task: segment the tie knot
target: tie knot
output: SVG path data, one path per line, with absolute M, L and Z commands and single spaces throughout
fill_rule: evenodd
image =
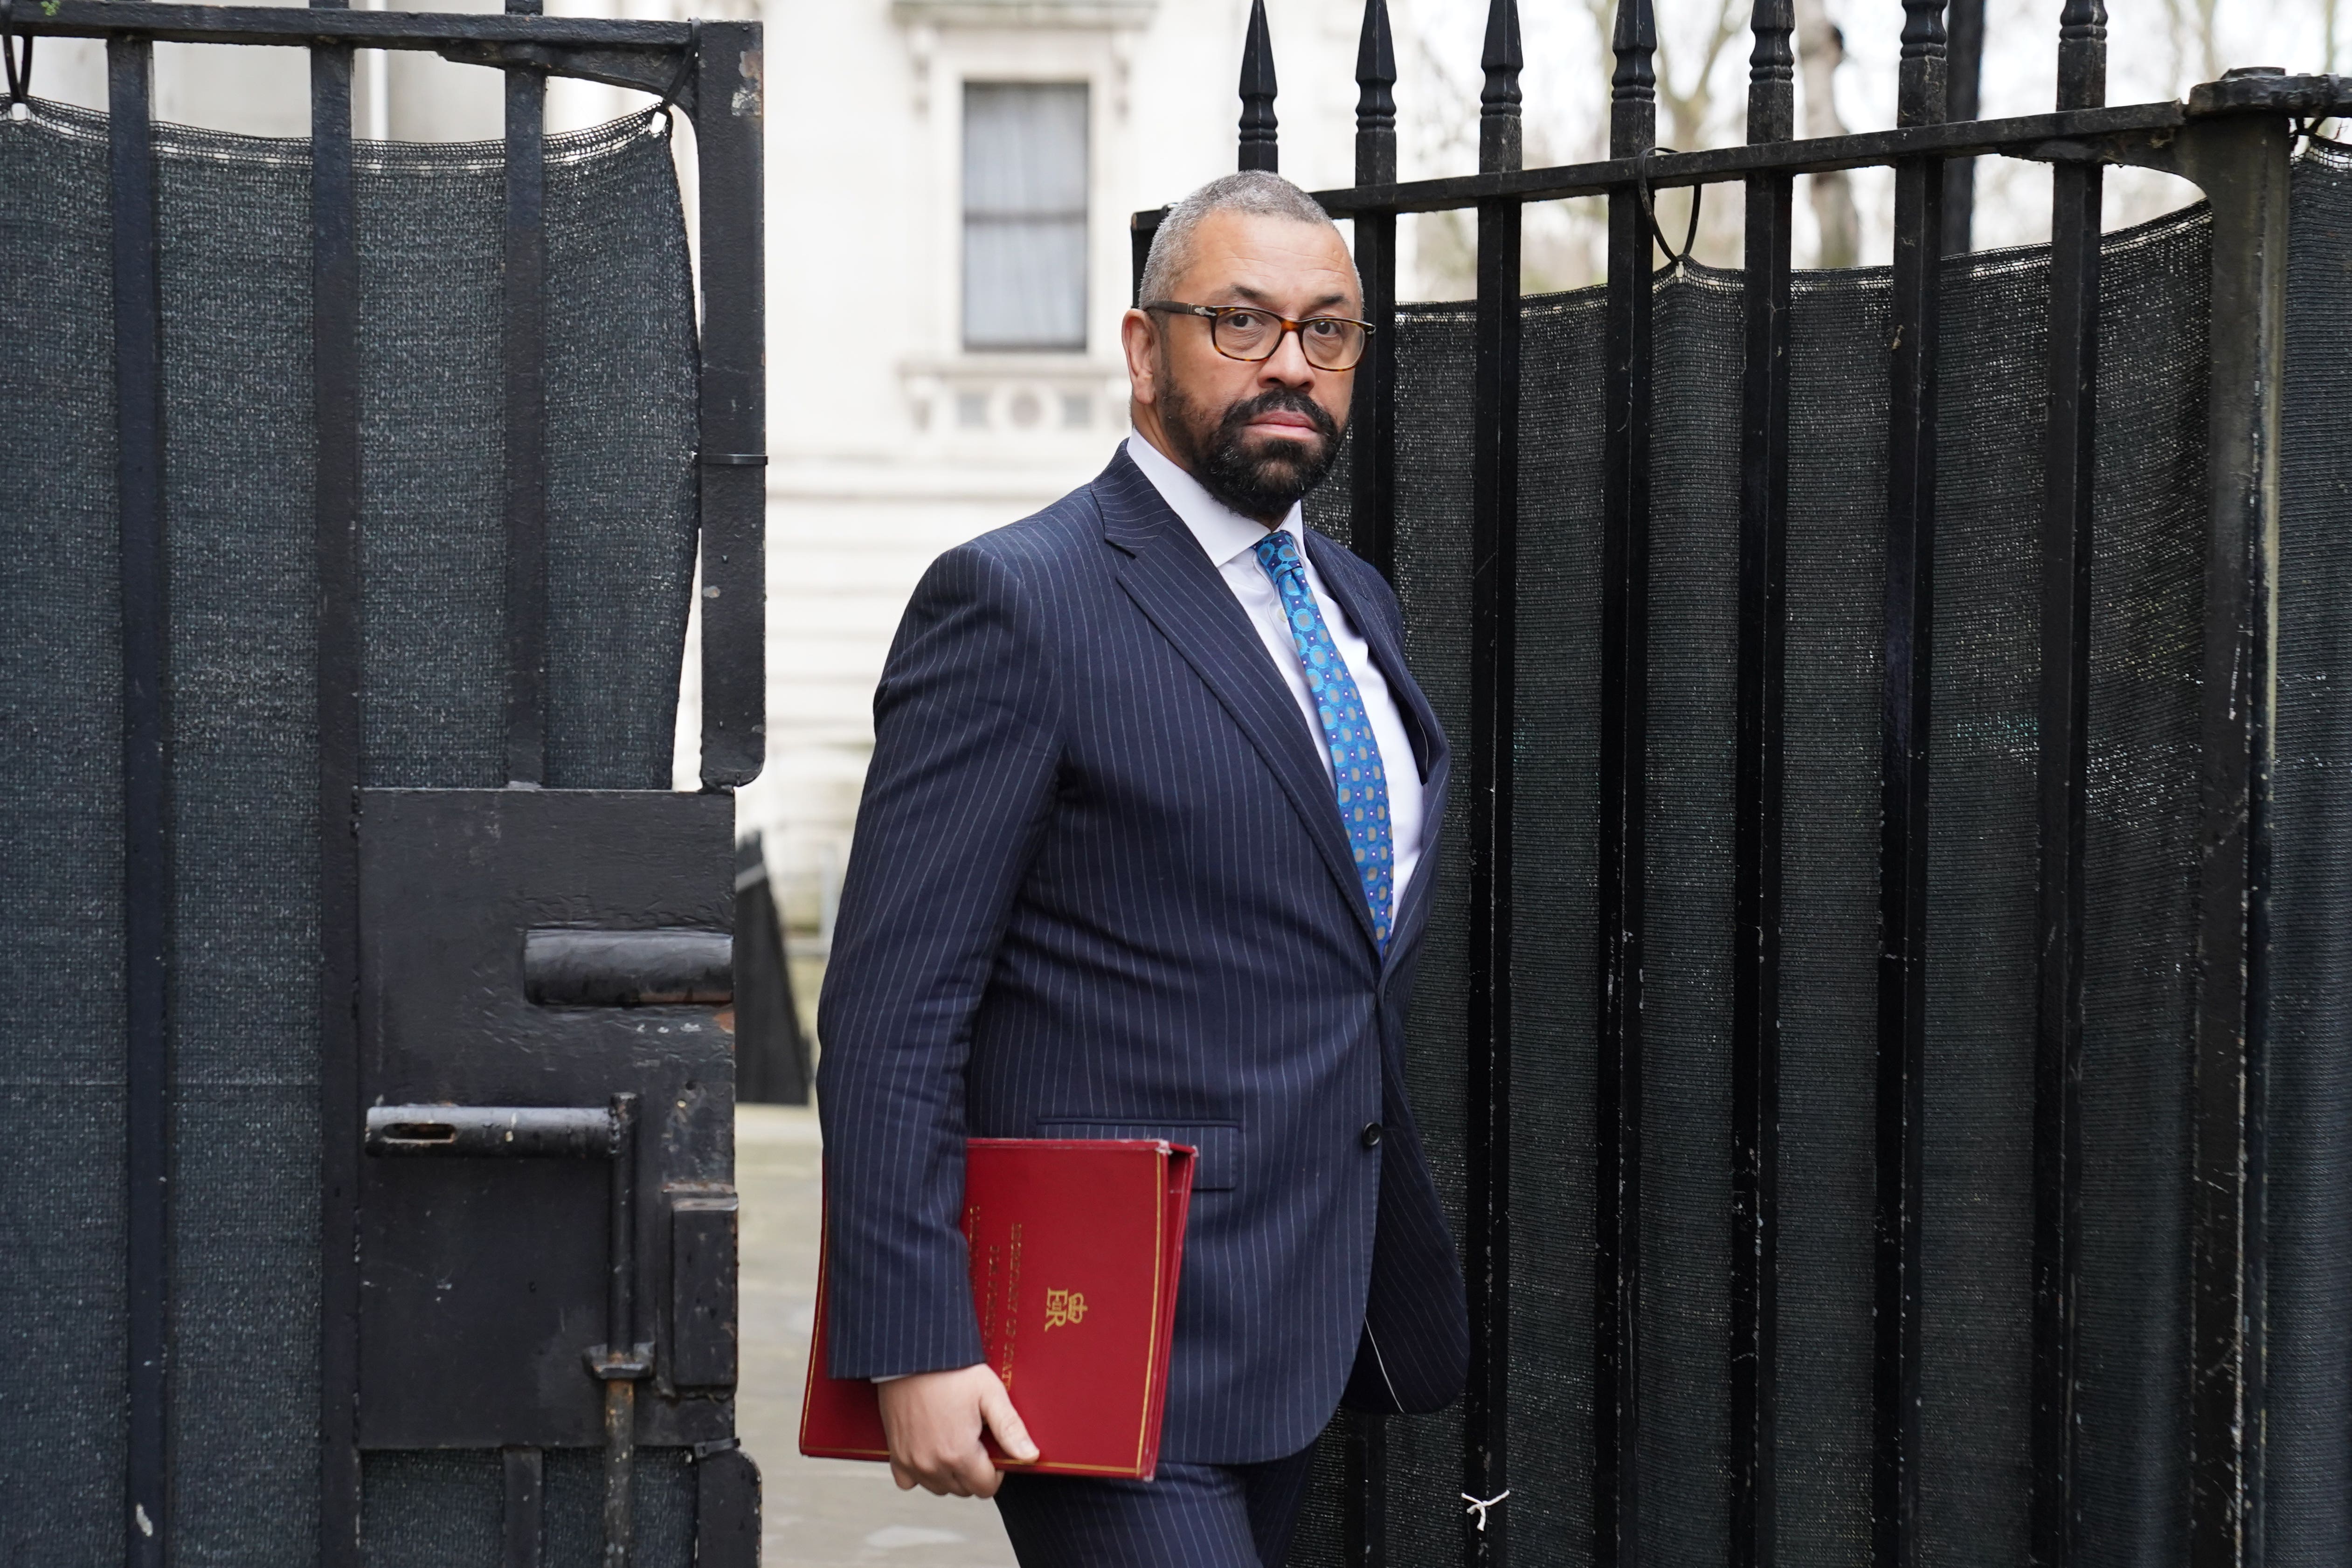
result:
M 1303 571 L 1303 565 L 1292 538 L 1286 530 L 1277 529 L 1270 533 L 1255 546 L 1255 551 L 1262 566 L 1269 574 L 1277 575 L 1290 571 Z

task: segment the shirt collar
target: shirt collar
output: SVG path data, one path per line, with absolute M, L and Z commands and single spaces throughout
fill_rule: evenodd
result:
M 1270 531 L 1255 520 L 1241 516 L 1214 497 L 1192 476 L 1137 432 L 1127 437 L 1126 447 L 1129 456 L 1190 531 L 1213 563 L 1221 568 L 1266 538 Z M 1297 542 L 1300 537 L 1301 505 L 1296 502 L 1282 525 Z

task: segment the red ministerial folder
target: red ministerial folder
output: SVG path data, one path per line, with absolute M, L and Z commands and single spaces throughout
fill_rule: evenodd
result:
M 1000 1468 L 1150 1479 L 1156 1469 L 1194 1149 L 1160 1141 L 973 1139 L 968 1142 L 963 1230 L 969 1246 L 972 1297 L 988 1363 L 1001 1378 L 1042 1457 L 1033 1465 L 1015 1466 L 989 1446 Z M 810 1457 L 887 1459 L 877 1392 L 870 1381 L 826 1375 L 828 1291 L 822 1263 L 799 1447 Z

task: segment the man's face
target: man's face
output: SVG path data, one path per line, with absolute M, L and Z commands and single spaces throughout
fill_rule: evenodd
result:
M 1234 510 L 1272 527 L 1330 470 L 1349 415 L 1354 371 L 1320 370 L 1308 362 L 1296 334 L 1286 333 L 1271 358 L 1253 362 L 1229 358 L 1213 345 L 1210 319 L 1179 313 L 1129 311 L 1123 328 L 1138 428 Z M 1361 302 L 1350 258 L 1334 228 L 1280 218 L 1221 211 L 1204 219 L 1194 232 L 1192 261 L 1174 290 L 1175 302 L 1204 306 L 1253 306 L 1290 320 L 1329 315 L 1360 319 Z

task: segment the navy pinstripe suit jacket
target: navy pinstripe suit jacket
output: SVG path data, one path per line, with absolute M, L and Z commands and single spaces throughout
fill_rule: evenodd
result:
M 1403 1028 L 1435 870 L 1450 758 L 1440 726 L 1405 666 L 1397 602 L 1376 571 L 1319 534 L 1306 538 L 1321 577 L 1370 645 L 1406 718 L 1426 784 L 1430 847 L 1408 886 L 1384 962 L 1316 740 L 1254 627 L 1193 538 L 1122 450 L 1100 477 L 1040 513 L 949 552 L 931 567 L 906 612 L 876 698 L 877 736 L 823 996 L 821 1092 L 829 1188 L 830 1372 L 844 1377 L 965 1366 L 982 1359 L 959 1223 L 965 1136 L 1158 1136 L 1199 1148 L 1161 1453 L 1171 1461 L 1243 1463 L 1291 1455 L 1313 1440 L 1339 1401 L 1387 1409 L 1433 1410 L 1460 1394 L 1468 1356 L 1464 1283 L 1403 1092 Z

